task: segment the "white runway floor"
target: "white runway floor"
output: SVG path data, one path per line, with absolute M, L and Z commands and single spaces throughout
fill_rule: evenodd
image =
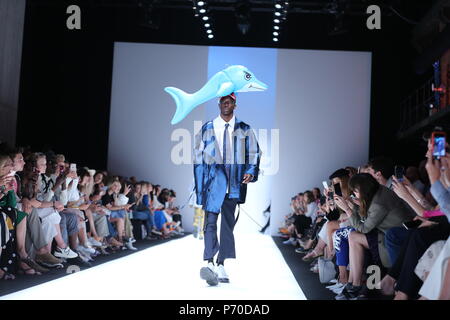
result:
M 270 236 L 253 233 L 254 234 L 235 234 L 237 247 L 237 260 L 230 259 L 226 261 L 226 268 L 230 278 L 230 284 L 220 284 L 216 287 L 209 287 L 204 281 L 199 278 L 199 270 L 204 265 L 202 261 L 203 241 L 196 239 L 192 235 L 140 251 L 128 256 L 24 290 L 0 298 L 3 299 L 102 299 L 200 300 L 306 300 L 306 298 L 281 254 Z

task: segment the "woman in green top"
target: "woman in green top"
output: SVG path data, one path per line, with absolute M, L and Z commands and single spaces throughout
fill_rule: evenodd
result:
M 0 279 L 6 280 L 15 278 L 14 274 L 18 272 L 24 273 L 28 275 L 41 274 L 32 268 L 33 263 L 25 251 L 24 247 L 26 228 L 26 220 L 27 214 L 16 209 L 17 204 L 12 182 L 14 178 L 13 171 L 13 162 L 9 155 L 3 154 L 0 157 Z M 19 253 L 17 247 L 22 248 Z M 18 246 L 17 244 L 23 244 Z

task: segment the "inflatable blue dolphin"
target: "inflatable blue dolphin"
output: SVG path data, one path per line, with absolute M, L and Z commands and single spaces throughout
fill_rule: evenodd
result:
M 268 86 L 257 79 L 252 72 L 245 67 L 240 65 L 233 65 L 217 73 L 199 90 L 192 94 L 187 93 L 175 87 L 166 87 L 164 90 L 172 96 L 175 101 L 177 107 L 176 112 L 171 121 L 171 125 L 179 123 L 182 120 L 195 108 L 199 105 L 211 99 L 225 96 L 235 92 L 262 91 L 266 90 Z

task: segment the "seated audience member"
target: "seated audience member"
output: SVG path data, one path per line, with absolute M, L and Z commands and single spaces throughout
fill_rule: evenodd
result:
M 394 172 L 394 165 L 393 160 L 387 157 L 381 156 L 370 160 L 367 166 L 366 172 L 370 174 L 377 180 L 379 184 L 384 186 L 388 188 L 391 188 L 392 179 L 391 178 Z
M 36 210 L 42 222 L 42 226 L 48 246 L 48 250 L 51 250 L 52 241 L 55 240 L 57 245 L 54 254 L 57 258 L 68 259 L 76 258 L 78 255 L 67 245 L 62 236 L 60 223 L 61 221 L 61 217 L 59 213 L 64 210 L 64 206 L 60 201 L 54 200 L 51 188 L 55 187 L 46 180 L 45 175 L 47 168 L 47 163 L 46 156 L 41 153 L 35 153 L 25 167 L 26 175 L 28 178 L 25 196 L 29 199 L 31 203 Z
M 157 206 L 160 208 L 154 212 L 155 224 L 156 228 L 164 234 L 162 235 L 166 238 L 172 234 L 172 230 L 173 222 L 171 217 L 166 211 L 166 205 L 168 202 L 170 195 L 170 191 L 167 189 L 162 189 L 158 197 L 157 198 L 158 202 Z
M 0 242 L 0 279 L 11 280 L 15 279 L 15 275 L 19 272 L 31 275 L 41 274 L 26 262 L 28 256 L 24 249 L 24 243 L 26 227 L 26 213 L 16 209 L 16 199 L 13 182 L 14 178 L 14 174 L 13 170 L 14 166 L 9 154 L 0 154 L 0 233 L 1 237 Z M 20 239 L 21 244 L 18 248 L 17 242 Z M 20 247 L 22 252 L 17 252 Z
M 138 220 L 142 220 L 147 234 L 146 239 L 152 239 L 152 232 L 154 225 L 151 212 L 150 210 L 149 195 L 148 187 L 146 182 L 141 182 L 136 184 L 134 192 L 130 196 L 130 202 L 135 204 L 131 207 L 132 211 L 132 218 Z
M 320 189 L 316 187 L 317 188 L 313 188 L 312 191 L 314 198 L 317 204 L 319 205 L 320 201 L 321 193 Z
M 283 244 L 291 244 L 295 246 L 297 245 L 298 234 L 297 230 L 298 222 L 298 216 L 303 215 L 305 210 L 303 193 L 300 193 L 291 199 L 291 207 L 292 213 L 287 216 L 286 223 L 286 227 L 289 235 L 289 239 L 283 242 Z
M 349 180 L 349 185 L 359 203 L 359 208 L 358 212 L 354 212 L 347 201 L 343 201 L 341 197 L 335 195 L 335 200 L 338 201 L 349 218 L 351 225 L 355 230 L 349 234 L 349 247 L 350 267 L 352 278 L 352 283 L 349 282 L 342 293 L 351 299 L 357 298 L 362 291 L 362 278 L 364 262 L 364 250 L 369 250 L 372 263 L 381 266 L 389 267 L 389 261 L 384 242 L 384 234 L 388 229 L 399 226 L 404 222 L 412 219 L 411 211 L 400 198 L 397 197 L 394 192 L 379 184 L 371 174 L 356 174 Z
M 39 265 L 31 256 L 33 252 L 32 253 L 29 246 L 27 251 L 27 248 L 26 242 L 27 236 L 27 230 L 29 227 L 29 216 L 31 212 L 31 207 L 23 205 L 21 197 L 21 186 L 19 174 L 23 171 L 25 163 L 21 149 L 16 148 L 12 148 L 4 144 L 1 148 L 3 153 L 9 155 L 13 164 L 13 169 L 9 176 L 13 176 L 11 182 L 14 193 L 16 204 L 15 208 L 17 213 L 16 218 L 16 227 L 15 231 L 16 239 L 16 247 L 19 258 L 19 271 L 26 274 L 36 274 L 48 272 L 50 270 Z M 33 269 L 38 272 L 34 273 Z
M 431 185 L 431 192 L 440 206 L 440 210 L 447 216 L 436 216 L 428 219 L 418 216 L 414 219 L 423 221 L 417 229 L 409 229 L 406 241 L 402 246 L 395 262 L 381 282 L 383 292 L 386 294 L 391 294 L 395 292 L 395 300 L 401 300 L 414 299 L 418 297 L 418 293 L 422 284 L 421 279 L 417 277 L 414 271 L 420 258 L 428 248 L 435 242 L 441 240 L 447 240 L 450 234 L 450 224 L 448 218 L 450 211 L 449 200 L 446 196 L 448 192 L 443 185 L 448 179 L 444 176 L 448 175 L 449 166 L 447 157 L 444 157 L 440 160 L 434 160 L 432 154 L 432 147 L 429 142 L 428 150 L 426 155 L 427 161 L 426 167 Z
M 106 194 L 102 198 L 102 205 L 106 207 L 110 212 L 110 222 L 114 223 L 116 227 L 117 233 L 117 241 L 122 244 L 125 236 L 125 218 L 126 212 L 131 206 L 131 204 L 117 204 L 116 200 L 118 200 L 120 194 L 121 186 L 120 181 L 112 181 L 109 185 Z M 132 243 L 129 239 L 126 243 L 127 248 L 132 247 Z
M 432 300 L 450 300 L 450 237 L 445 243 L 440 253 L 436 258 L 426 279 L 423 284 L 419 292 L 421 299 Z

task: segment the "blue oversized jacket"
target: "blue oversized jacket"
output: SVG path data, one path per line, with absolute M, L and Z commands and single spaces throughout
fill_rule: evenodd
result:
M 198 205 L 202 205 L 205 211 L 219 213 L 227 190 L 227 179 L 225 169 L 219 147 L 216 139 L 213 125 L 213 121 L 208 121 L 203 126 L 195 138 L 194 157 L 194 170 L 195 186 Z M 251 174 L 254 178 L 249 182 L 255 182 L 258 178 L 261 153 L 255 134 L 249 125 L 236 118 L 232 137 L 233 141 L 233 161 L 230 170 L 230 183 L 229 198 L 238 199 L 238 203 L 244 203 L 247 191 L 247 185 L 242 183 L 244 174 Z

